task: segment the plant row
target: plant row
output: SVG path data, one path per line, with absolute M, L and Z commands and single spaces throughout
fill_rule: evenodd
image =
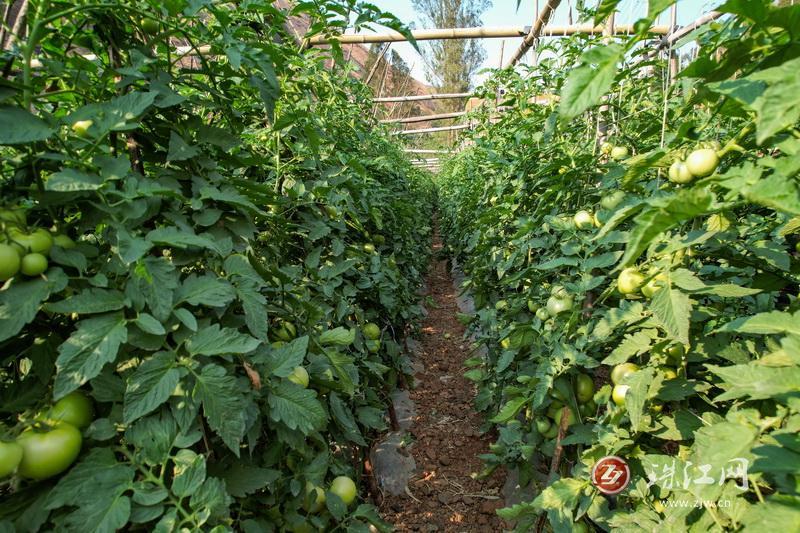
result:
M 469 146 L 447 163 L 440 178 L 443 230 L 448 248 L 468 275 L 464 287 L 475 297 L 476 314 L 463 317 L 486 351 L 469 359 L 467 376 L 479 386 L 475 404 L 499 436 L 484 457 L 488 471 L 503 465 L 519 469 L 521 485 L 531 484 L 536 498 L 499 511 L 521 531 L 531 531 L 545 517 L 553 531 L 622 530 L 731 531 L 794 530 L 800 522 L 800 307 L 800 183 L 797 74 L 799 6 L 776 7 L 765 1 L 723 4 L 723 19 L 693 33 L 700 50 L 672 81 L 667 64 L 650 56 L 646 32 L 613 43 L 580 36 L 540 50 L 540 64 L 522 73 L 498 71 L 485 87 L 487 95 L 506 89 L 504 105 L 516 108 L 498 119 L 484 110 Z M 622 456 L 632 469 L 630 486 L 611 499 L 590 483 L 592 468 L 601 457 Z M 540 94 L 560 95 L 548 107 L 531 103 Z M 604 2 L 600 9 L 613 10 L 617 2 Z M 636 26 L 646 29 L 657 13 Z
M 4 531 L 364 531 L 387 528 L 367 500 L 363 461 L 376 434 L 385 429 L 388 395 L 408 368 L 404 339 L 421 313 L 417 294 L 428 257 L 433 189 L 428 177 L 415 170 L 372 119 L 369 92 L 349 71 L 338 48 L 306 51 L 291 33 L 300 20 L 310 23 L 309 36 L 342 28 L 352 13 L 361 22 L 397 23 L 373 7 L 346 1 L 299 2 L 290 10 L 279 10 L 272 2 L 104 1 L 92 4 L 41 0 L 29 2 L 26 36 L 2 54 L 5 76 L 0 85 L 0 191 L 0 528 Z

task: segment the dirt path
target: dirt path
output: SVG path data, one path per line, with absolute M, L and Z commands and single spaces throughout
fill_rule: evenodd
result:
M 464 328 L 457 320 L 456 294 L 446 261 L 434 259 L 428 279 L 429 294 L 434 303 L 428 306 L 429 314 L 422 326 L 421 348 L 417 357 L 424 370 L 416 374 L 416 387 L 409 392 L 418 413 L 410 430 L 411 443 L 408 448 L 416 463 L 416 475 L 407 483 L 412 497 L 387 497 L 381 508 L 384 519 L 395 525 L 397 531 L 496 532 L 504 530 L 503 522 L 494 512 L 503 505 L 501 489 L 504 477 L 500 471 L 485 479 L 473 479 L 483 466 L 478 454 L 486 453 L 493 438 L 480 435 L 481 416 L 471 408 L 475 392 L 474 385 L 463 377 L 463 361 L 469 357 L 467 342 L 462 339 Z M 438 232 L 434 239 L 434 252 L 438 253 L 442 247 Z

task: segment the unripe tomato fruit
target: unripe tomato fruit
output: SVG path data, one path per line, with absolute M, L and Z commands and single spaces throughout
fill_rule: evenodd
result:
M 579 405 L 579 410 L 580 414 L 584 417 L 593 417 L 597 412 L 597 404 L 592 400 L 590 400 L 585 403 Z
M 550 316 L 554 317 L 563 312 L 571 310 L 573 306 L 573 300 L 570 298 L 558 298 L 552 295 L 547 301 L 547 311 Z
M 357 488 L 353 480 L 346 476 L 339 476 L 333 480 L 329 489 L 331 493 L 336 494 L 347 506 L 355 500 L 357 493 Z
M 24 210 L 20 208 L 10 208 L 8 209 L 0 209 L 0 221 L 4 221 L 21 226 L 24 226 L 27 222 L 26 218 L 26 214 Z
M 53 236 L 53 243 L 58 246 L 64 249 L 71 249 L 76 247 L 75 243 L 69 236 L 61 234 Z
M 667 348 L 666 353 L 669 359 L 676 364 L 679 364 L 686 352 L 684 346 L 680 344 L 673 344 Z
M 43 254 L 37 253 L 30 253 L 22 257 L 20 270 L 24 275 L 31 276 L 37 276 L 45 272 L 48 267 L 48 260 Z
M 71 128 L 74 133 L 78 136 L 83 138 L 87 138 L 90 136 L 88 132 L 89 128 L 93 125 L 93 120 L 79 120 L 72 124 Z
M 304 508 L 310 513 L 315 513 L 320 511 L 323 507 L 326 501 L 326 496 L 325 492 L 322 488 L 315 485 L 307 480 L 305 490 L 306 494 L 304 504 Z
M 575 387 L 576 389 L 576 396 L 579 403 L 585 403 L 591 400 L 594 395 L 595 390 L 593 381 L 590 376 L 583 374 L 578 374 Z
M 381 341 L 379 340 L 367 340 L 365 344 L 367 348 L 370 353 L 377 353 L 380 351 L 381 345 Z
M 527 302 L 527 306 L 528 310 L 532 313 L 536 313 L 539 308 L 538 304 L 533 300 L 528 300 Z
M 327 214 L 330 218 L 338 218 L 339 214 L 339 213 L 338 209 L 334 206 L 329 205 L 325 205 L 325 210 Z
M 617 284 L 618 291 L 623 294 L 633 294 L 639 291 L 644 282 L 644 276 L 635 268 L 631 267 L 622 270 L 618 277 Z
M 371 323 L 367 323 L 362 327 L 362 332 L 365 338 L 371 340 L 376 340 L 380 338 L 381 332 L 380 328 L 377 324 Z
M 546 417 L 540 417 L 535 421 L 537 432 L 543 435 L 547 433 L 551 429 L 552 423 Z
M 50 431 L 42 432 L 31 430 L 26 430 L 17 438 L 17 442 L 23 449 L 23 456 L 18 468 L 18 473 L 23 477 L 36 480 L 41 480 L 57 475 L 69 468 L 77 458 L 80 452 L 82 441 L 82 437 L 80 431 L 70 424 L 62 423 Z
M 588 526 L 583 522 L 574 522 L 573 525 L 572 529 L 572 533 L 588 533 L 589 531 Z
M 88 427 L 93 420 L 94 412 L 92 402 L 89 398 L 79 391 L 73 391 L 56 402 L 52 407 L 48 413 L 48 418 L 54 421 L 67 423 L 77 428 L 82 429 Z
M 625 406 L 625 397 L 628 391 L 629 387 L 628 385 L 615 385 L 612 391 L 612 398 L 614 402 L 617 406 Z
M 17 442 L 13 442 L 0 441 L 0 479 L 1 479 L 15 472 L 22 459 L 23 453 L 23 449 Z
M 669 380 L 677 378 L 677 374 L 674 369 L 671 368 L 666 366 L 660 366 L 659 369 L 664 375 L 664 380 Z
M 602 208 L 606 210 L 610 211 L 614 209 L 624 200 L 625 196 L 624 192 L 619 190 L 603 197 L 600 203 Z
M 719 164 L 719 158 L 715 150 L 711 148 L 701 148 L 690 153 L 686 160 L 686 166 L 689 172 L 696 177 L 705 177 L 713 174 Z
M 628 157 L 629 153 L 628 148 L 623 146 L 616 146 L 611 150 L 610 155 L 613 160 L 618 161 L 622 160 Z
M 0 244 L 0 282 L 3 282 L 11 278 L 19 272 L 21 264 L 21 260 L 17 249 L 7 244 Z
M 540 308 L 536 311 L 536 317 L 543 321 L 548 320 L 550 317 L 548 310 L 544 307 Z
M 280 340 L 285 342 L 289 342 L 295 338 L 297 333 L 296 328 L 293 323 L 286 321 L 281 321 L 280 325 L 275 332 L 276 337 Z
M 639 370 L 638 364 L 627 362 L 629 363 L 623 363 L 615 366 L 612 371 L 610 376 L 612 381 L 615 385 L 620 383 L 626 376 Z
M 12 242 L 21 248 L 23 252 L 28 252 L 46 254 L 50 253 L 53 243 L 53 238 L 47 230 L 40 228 L 29 234 L 26 234 L 20 231 L 9 231 Z
M 663 287 L 665 283 L 668 279 L 666 275 L 662 273 L 658 273 L 658 274 L 650 279 L 641 289 L 643 295 L 648 298 L 652 298 L 655 293 Z
M 158 33 L 160 29 L 159 23 L 156 20 L 148 18 L 144 18 L 139 22 L 143 32 L 148 35 L 154 35 Z
M 497 311 L 505 310 L 508 306 L 507 300 L 501 300 L 496 301 L 494 306 Z
M 363 250 L 367 253 L 371 254 L 375 252 L 375 246 L 371 243 L 367 243 L 363 245 Z
M 566 408 L 567 412 L 567 426 L 571 426 L 577 422 L 577 418 L 573 412 L 568 406 L 563 406 L 555 412 L 553 419 L 557 428 L 560 425 L 563 412 Z
M 670 167 L 668 173 L 669 181 L 679 184 L 686 184 L 691 182 L 694 178 L 694 176 L 683 161 L 675 161 Z
M 614 147 L 610 142 L 603 142 L 600 147 L 600 151 L 601 153 L 606 155 L 610 154 Z
M 588 229 L 594 227 L 594 219 L 592 214 L 585 210 L 581 210 L 576 213 L 573 218 L 575 225 L 578 229 Z
M 306 369 L 301 366 L 297 366 L 293 371 L 288 377 L 289 381 L 290 381 L 304 388 L 307 388 L 309 383 L 309 375 Z

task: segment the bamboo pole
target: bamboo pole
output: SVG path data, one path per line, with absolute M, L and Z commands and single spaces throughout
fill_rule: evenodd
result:
M 604 95 L 602 98 L 602 104 L 598 110 L 598 117 L 596 137 L 597 139 L 596 145 L 599 147 L 608 140 L 608 124 L 605 117 L 609 110 L 608 99 L 608 95 Z M 603 33 L 605 42 L 609 43 L 615 30 L 615 12 L 612 12 L 607 19 Z
M 431 128 L 427 128 L 394 132 L 392 133 L 399 135 L 405 135 L 420 134 L 433 133 L 447 131 L 453 131 L 467 129 L 471 126 L 467 125 L 455 125 L 453 126 L 437 127 Z
M 513 27 L 496 27 L 490 28 L 484 27 L 445 29 L 415 30 L 411 32 L 416 41 L 429 40 L 441 40 L 464 39 L 525 37 L 530 33 L 530 27 L 515 26 Z M 407 42 L 407 38 L 398 32 L 390 32 L 386 33 L 360 34 L 346 34 L 328 37 L 318 35 L 310 40 L 310 45 L 322 45 L 337 41 L 342 44 L 356 43 Z M 553 26 L 540 28 L 540 35 L 552 37 L 568 36 L 581 33 L 602 34 L 602 26 L 584 25 L 572 25 L 570 26 Z M 627 35 L 634 32 L 633 25 L 620 25 L 617 30 L 617 35 Z M 653 33 L 663 35 L 668 32 L 668 26 L 654 26 L 649 29 Z M 543 9 L 542 14 L 546 13 Z
M 411 96 L 399 96 L 376 98 L 373 102 L 378 103 L 406 102 L 444 99 L 467 98 L 474 96 L 471 93 L 442 93 L 438 94 L 419 95 Z
M 387 43 L 377 55 L 375 62 L 370 71 L 364 83 L 368 86 L 377 70 L 378 66 L 385 55 L 388 51 L 392 43 Z
M 404 149 L 403 151 L 407 153 L 418 154 L 449 154 L 453 152 L 445 150 L 423 149 Z
M 449 119 L 460 117 L 466 115 L 466 112 L 452 112 L 450 113 L 435 114 L 422 116 L 417 116 L 399 119 L 389 119 L 381 120 L 380 122 L 385 124 L 394 123 L 398 123 L 402 124 L 424 122 Z
M 548 0 L 544 7 L 535 19 L 534 23 L 529 32 L 519 47 L 511 57 L 505 67 L 510 67 L 517 63 L 534 44 L 539 37 L 546 24 L 553 12 L 558 6 L 561 0 Z

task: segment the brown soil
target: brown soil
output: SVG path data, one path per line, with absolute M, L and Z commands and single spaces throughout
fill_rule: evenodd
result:
M 423 323 L 421 345 L 417 359 L 425 369 L 416 375 L 416 387 L 409 392 L 418 412 L 410 431 L 413 442 L 408 448 L 417 465 L 417 473 L 408 484 L 410 495 L 403 497 L 387 497 L 380 508 L 384 519 L 395 525 L 396 531 L 497 532 L 504 530 L 504 522 L 494 511 L 503 506 L 502 487 L 505 476 L 501 469 L 485 479 L 474 479 L 484 466 L 477 456 L 488 452 L 488 446 L 493 440 L 491 435 L 480 435 L 481 416 L 474 411 L 472 403 L 476 391 L 472 383 L 463 377 L 463 361 L 469 357 L 469 343 L 463 339 L 464 328 L 457 320 L 456 293 L 445 260 L 434 260 L 428 279 L 429 295 L 435 304 L 428 306 L 429 315 Z M 437 234 L 433 250 L 438 253 L 442 247 Z

